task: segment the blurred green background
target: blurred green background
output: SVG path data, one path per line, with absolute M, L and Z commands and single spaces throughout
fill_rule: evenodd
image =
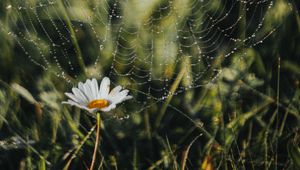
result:
M 88 78 L 97 78 L 99 83 L 104 76 L 110 77 L 113 86 L 120 84 L 129 90 L 134 99 L 127 101 L 111 112 L 102 114 L 101 142 L 97 154 L 96 165 L 97 169 L 119 170 L 158 169 L 182 170 L 187 169 L 207 170 L 218 169 L 300 169 L 299 127 L 300 121 L 300 92 L 299 88 L 300 66 L 300 29 L 299 2 L 291 0 L 253 0 L 249 1 L 231 0 L 151 0 L 89 0 L 85 1 L 67 0 L 1 0 L 0 9 L 0 169 L 88 169 L 91 161 L 95 142 L 95 133 L 92 128 L 95 124 L 95 119 L 84 111 L 74 107 L 62 105 L 62 101 L 66 100 L 64 93 Z

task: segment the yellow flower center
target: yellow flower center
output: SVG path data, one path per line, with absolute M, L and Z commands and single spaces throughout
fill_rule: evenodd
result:
M 90 109 L 96 108 L 100 108 L 99 109 L 107 107 L 109 105 L 109 101 L 108 101 L 104 99 L 96 99 L 98 100 L 94 100 L 89 103 L 87 107 Z

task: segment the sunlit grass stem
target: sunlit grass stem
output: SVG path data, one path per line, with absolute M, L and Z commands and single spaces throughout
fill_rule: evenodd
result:
M 158 128 L 162 119 L 164 116 L 169 104 L 171 101 L 174 94 L 180 83 L 182 79 L 185 74 L 186 70 L 184 66 L 180 71 L 177 77 L 172 85 L 170 89 L 170 92 L 159 113 L 156 119 L 155 124 L 155 128 Z
M 73 29 L 71 21 L 65 8 L 62 1 L 58 1 L 59 7 L 60 8 L 64 18 L 67 24 L 68 28 L 70 32 L 71 40 L 74 46 L 78 63 L 81 70 L 84 75 L 85 73 L 85 66 L 82 54 L 76 37 L 74 29 Z

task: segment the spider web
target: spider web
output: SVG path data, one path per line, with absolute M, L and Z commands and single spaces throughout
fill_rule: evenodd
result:
M 100 79 L 104 76 L 110 77 L 114 84 L 120 84 L 132 90 L 135 95 L 144 97 L 135 97 L 137 102 L 140 102 L 142 110 L 150 105 L 146 101 L 150 98 L 160 101 L 164 100 L 169 96 L 210 84 L 221 74 L 222 68 L 218 61 L 224 62 L 233 55 L 239 52 L 243 52 L 245 48 L 257 46 L 276 31 L 277 26 L 264 27 L 266 14 L 275 5 L 273 0 L 251 0 L 247 1 L 237 0 L 187 0 L 155 1 L 139 0 L 126 1 L 114 0 L 84 1 L 63 0 L 42 0 L 40 1 L 15 1 L 11 4 L 7 4 L 6 8 L 7 12 L 15 11 L 17 16 L 11 17 L 10 28 L 1 27 L 6 32 L 13 38 L 30 62 L 47 71 L 51 72 L 72 86 L 76 86 L 77 82 L 89 77 L 96 77 Z M 181 76 L 182 83 L 174 91 L 170 90 L 176 79 Z

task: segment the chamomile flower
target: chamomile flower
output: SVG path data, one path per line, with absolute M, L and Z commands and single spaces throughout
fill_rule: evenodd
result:
M 72 93 L 65 93 L 65 95 L 70 99 L 67 101 L 62 102 L 63 104 L 67 104 L 78 107 L 82 109 L 86 110 L 91 113 L 94 113 L 98 111 L 107 112 L 111 110 L 116 108 L 116 105 L 124 101 L 132 98 L 132 96 L 128 95 L 129 90 L 125 89 L 123 89 L 123 91 L 121 86 L 117 86 L 113 89 L 110 92 L 110 80 L 108 77 L 104 77 L 99 88 L 98 85 L 97 81 L 95 78 L 91 79 L 87 79 L 85 83 L 79 82 L 78 84 L 78 88 L 74 87 L 73 89 L 72 87 Z

